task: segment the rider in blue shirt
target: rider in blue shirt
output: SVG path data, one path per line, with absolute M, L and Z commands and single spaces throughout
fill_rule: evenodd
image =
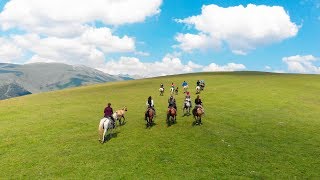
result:
M 182 84 L 183 87 L 187 86 L 188 84 L 185 80 Z

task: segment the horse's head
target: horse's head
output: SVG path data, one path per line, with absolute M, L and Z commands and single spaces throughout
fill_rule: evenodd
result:
M 126 106 L 121 110 L 127 111 L 127 107 Z

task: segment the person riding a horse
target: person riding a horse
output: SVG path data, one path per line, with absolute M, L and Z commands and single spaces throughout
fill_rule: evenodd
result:
M 174 97 L 173 96 L 170 96 L 169 100 L 168 98 L 168 105 L 169 103 L 168 108 L 172 107 L 176 109 L 177 109 L 176 105 L 176 101 Z
M 200 81 L 198 79 L 196 84 L 198 85 L 196 86 L 200 86 Z
M 104 116 L 105 118 L 109 118 L 113 121 L 111 121 L 112 123 L 112 127 L 115 128 L 115 120 L 112 116 L 113 112 L 113 110 L 111 106 L 111 103 L 108 103 L 107 107 L 105 107 L 104 112 Z
M 202 104 L 202 100 L 201 100 L 199 95 L 197 95 L 197 98 L 195 100 L 195 106 L 193 110 L 194 111 L 198 108 L 200 108 L 204 111 Z
M 164 89 L 164 86 L 162 82 L 160 85 L 161 86 L 159 87 Z
M 188 85 L 188 84 L 185 80 L 182 84 L 182 87 L 184 87 Z
M 190 105 L 190 107 L 192 107 L 191 96 L 190 97 L 190 92 L 187 91 L 186 93 L 185 100 L 188 101 L 189 101 Z
M 172 81 L 171 87 L 174 89 L 175 89 L 175 85 Z
M 151 96 L 149 96 L 147 102 L 146 101 L 147 109 L 145 113 L 145 120 L 147 120 L 148 114 L 149 109 L 152 109 L 154 112 L 155 114 L 156 112 L 154 108 L 154 102 Z

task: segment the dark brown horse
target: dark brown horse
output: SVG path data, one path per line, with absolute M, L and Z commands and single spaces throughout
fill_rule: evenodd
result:
M 169 127 L 170 125 L 176 123 L 176 109 L 174 107 L 170 107 L 167 112 L 167 123 Z
M 195 119 L 195 124 L 197 125 L 201 125 L 202 124 L 201 119 L 202 116 L 204 112 L 202 108 L 203 107 L 197 107 L 192 111 L 193 113 L 193 115 Z
M 155 113 L 153 109 L 152 108 L 148 108 L 147 113 L 146 111 L 147 122 L 146 126 L 149 127 L 151 127 L 153 124 L 153 120 Z

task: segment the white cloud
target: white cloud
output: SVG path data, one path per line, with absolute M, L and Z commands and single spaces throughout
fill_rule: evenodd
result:
M 172 57 L 172 55 L 168 54 L 161 61 L 149 62 L 145 62 L 147 63 L 141 62 L 138 58 L 132 57 L 122 57 L 118 60 L 112 60 L 108 62 L 103 66 L 104 68 L 99 67 L 99 69 L 107 73 L 117 75 L 115 74 L 120 74 L 137 75 L 145 77 L 150 77 L 168 75 L 177 74 L 188 73 L 200 70 L 203 66 L 194 63 L 190 61 L 186 64 L 183 64 L 179 57 Z
M 116 75 L 119 74 L 127 74 L 132 76 L 151 77 L 168 75 L 177 74 L 189 73 L 203 71 L 237 71 L 247 69 L 244 65 L 240 64 L 230 63 L 220 66 L 213 63 L 207 66 L 200 65 L 193 62 L 189 60 L 185 65 L 179 57 L 175 57 L 171 54 L 167 54 L 161 61 L 149 62 L 141 62 L 138 58 L 132 57 L 122 57 L 118 60 L 112 60 L 108 62 L 103 66 L 100 66 L 98 69 L 107 73 Z
M 203 69 L 203 71 L 239 71 L 244 70 L 246 69 L 245 65 L 241 64 L 231 63 L 226 64 L 228 65 L 224 65 L 220 66 L 214 63 L 209 64 L 206 68 L 205 66 Z
M 294 56 L 286 57 L 282 58 L 282 61 L 286 63 L 290 72 L 301 73 L 320 73 L 320 67 L 317 67 L 314 63 L 319 59 L 311 55 L 302 56 L 300 55 L 296 55 Z
M 173 47 L 178 47 L 184 51 L 189 52 L 190 52 L 195 49 L 205 50 L 206 49 L 216 49 L 220 46 L 220 42 L 218 40 L 214 40 L 213 38 L 206 35 L 202 33 L 196 34 L 192 34 L 186 33 L 188 34 L 183 34 L 179 33 L 175 38 L 180 44 Z
M 272 68 L 269 66 L 265 66 L 266 71 L 267 70 L 271 70 Z
M 180 40 L 176 38 L 179 43 L 179 47 L 184 50 L 189 51 L 192 49 L 207 47 L 202 44 L 214 43 L 216 45 L 222 44 L 224 42 L 228 44 L 232 52 L 239 54 L 245 54 L 259 46 L 279 42 L 285 39 L 296 36 L 299 29 L 297 25 L 290 21 L 290 17 L 282 7 L 278 6 L 255 5 L 250 4 L 245 7 L 241 5 L 233 7 L 222 8 L 216 5 L 204 5 L 202 8 L 202 13 L 199 15 L 177 20 L 176 21 L 180 23 L 184 23 L 188 25 L 193 25 L 201 34 L 206 34 L 200 38 L 199 35 L 192 35 L 200 40 L 196 42 L 203 42 L 196 46 L 193 41 L 183 41 L 181 37 L 191 36 L 189 34 L 179 35 Z
M 14 43 L 11 42 L 6 39 L 0 37 L 0 62 L 5 62 L 10 63 L 18 59 L 22 56 L 23 53 L 21 48 L 17 47 Z
M 97 21 L 101 21 L 106 24 L 115 25 L 119 25 L 129 23 L 143 22 L 148 16 L 152 16 L 161 12 L 159 8 L 162 3 L 162 0 L 89 0 L 91 1 L 83 0 L 34 0 L 10 0 L 5 6 L 3 11 L 0 15 L 0 24 L 4 30 L 16 27 L 27 31 L 28 32 L 58 36 L 66 36 L 75 35 L 79 33 L 83 27 L 84 24 L 91 23 Z
M 7 34 L 4 39 L 12 43 L 4 45 L 1 43 L 2 50 L 0 50 L 1 57 L 5 57 L 12 62 L 15 61 L 13 57 L 32 57 L 28 59 L 19 60 L 19 62 L 61 62 L 71 64 L 82 64 L 94 67 L 104 64 L 105 57 L 111 53 L 119 53 L 130 52 L 145 56 L 149 53 L 136 51 L 135 38 L 124 35 L 123 36 L 115 35 L 110 28 L 104 27 L 97 28 L 95 24 L 98 22 L 104 26 L 110 25 L 114 27 L 125 24 L 143 22 L 146 18 L 160 13 L 160 6 L 163 0 L 93 0 L 89 1 L 85 0 L 27 0 L 12 0 L 7 2 L 2 12 L 0 12 L 0 28 Z M 5 31 L 10 29 L 14 31 Z
M 94 45 L 102 49 L 104 53 L 119 52 L 129 52 L 134 50 L 135 48 L 135 44 L 134 39 L 127 36 L 120 38 L 117 36 L 113 36 L 111 31 L 109 28 L 103 27 L 105 28 L 87 28 L 81 36 L 79 40 L 85 44 L 92 45 Z
M 132 52 L 135 50 L 135 46 L 134 39 L 129 37 L 125 36 L 121 38 L 111 34 L 111 30 L 107 28 L 97 28 L 87 27 L 83 34 L 77 37 L 71 38 L 48 37 L 42 38 L 38 34 L 15 35 L 10 39 L 17 47 L 30 51 L 34 56 L 27 62 L 59 62 L 73 64 L 82 64 L 87 65 L 93 67 L 103 64 L 105 55 L 109 53 L 120 52 Z
M 135 52 L 136 55 L 145 56 L 150 56 L 150 53 L 146 52 L 138 51 Z

